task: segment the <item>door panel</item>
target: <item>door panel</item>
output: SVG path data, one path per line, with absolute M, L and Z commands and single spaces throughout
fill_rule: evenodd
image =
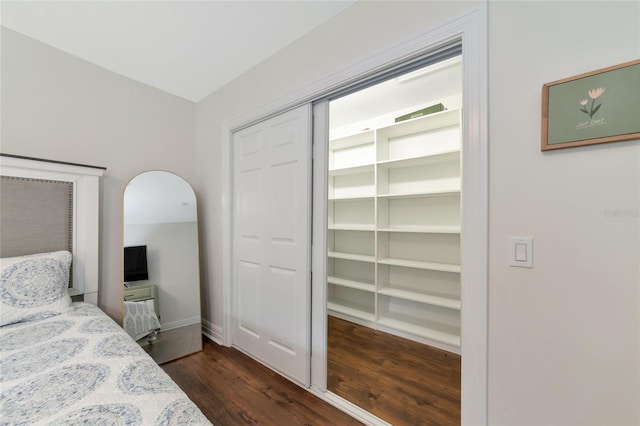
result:
M 234 170 L 233 189 L 234 202 L 232 238 L 233 242 L 233 266 L 232 279 L 233 317 L 232 336 L 233 344 L 285 375 L 305 386 L 309 386 L 310 340 L 310 190 L 311 107 L 307 105 L 233 133 Z
M 258 316 L 259 298 L 257 296 L 260 285 L 260 279 L 259 275 L 260 267 L 257 263 L 239 262 L 239 277 L 238 282 L 240 295 L 238 316 L 239 320 L 239 326 L 244 332 L 248 333 L 255 338 L 259 338 L 259 320 Z
M 262 177 L 260 170 L 253 170 L 251 171 L 243 172 L 240 177 L 238 196 L 240 205 L 237 218 L 238 228 L 243 239 L 254 240 L 259 238 L 259 223 L 260 207 L 258 201 L 258 195 L 260 194 Z
M 272 193 L 270 210 L 274 213 L 271 224 L 272 234 L 272 243 L 276 246 L 283 245 L 287 250 L 289 244 L 296 244 L 296 215 L 297 195 L 295 192 L 297 170 L 296 163 L 289 163 L 272 167 L 272 181 L 274 186 L 280 189 Z

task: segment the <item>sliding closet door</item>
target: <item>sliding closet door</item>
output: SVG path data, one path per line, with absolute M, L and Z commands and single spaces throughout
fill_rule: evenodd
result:
M 233 309 L 232 339 L 234 345 L 302 385 L 308 386 L 310 378 L 310 229 L 311 171 L 310 167 L 311 131 L 311 106 L 306 105 L 236 132 L 233 136 L 233 225 L 232 233 L 233 249 L 232 291 Z

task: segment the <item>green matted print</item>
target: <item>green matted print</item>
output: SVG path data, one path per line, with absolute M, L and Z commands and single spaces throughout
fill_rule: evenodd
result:
M 635 139 L 640 139 L 640 60 L 637 60 L 549 83 L 543 85 L 542 125 L 542 150 L 548 150 Z

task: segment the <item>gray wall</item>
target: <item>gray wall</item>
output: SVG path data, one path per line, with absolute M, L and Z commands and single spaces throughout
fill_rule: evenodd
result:
M 195 104 L 111 72 L 7 29 L 1 28 L 1 116 L 0 151 L 5 153 L 108 167 L 102 180 L 101 249 L 101 291 L 98 304 L 111 316 L 120 322 L 122 314 L 122 241 L 123 236 L 122 205 L 124 189 L 128 181 L 140 172 L 151 169 L 172 171 L 190 181 L 194 180 L 193 166 L 195 162 Z

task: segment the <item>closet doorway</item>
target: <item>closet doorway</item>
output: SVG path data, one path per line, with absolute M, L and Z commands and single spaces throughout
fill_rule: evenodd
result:
M 347 95 L 329 101 L 329 139 L 327 157 L 327 259 L 327 390 L 392 424 L 460 424 L 461 338 L 461 233 L 462 63 L 460 53 Z
M 224 124 L 223 157 L 231 160 L 223 163 L 223 176 L 227 177 L 223 190 L 223 222 L 229 225 L 223 228 L 223 283 L 224 315 L 223 336 L 225 345 L 233 345 L 233 296 L 234 291 L 233 234 L 235 192 L 233 166 L 233 133 L 301 105 L 313 104 L 313 135 L 310 140 L 312 176 L 311 261 L 311 299 L 313 307 L 310 311 L 310 392 L 349 413 L 366 424 L 379 424 L 379 420 L 363 409 L 329 391 L 327 387 L 327 342 L 328 298 L 334 297 L 329 294 L 328 271 L 328 193 L 329 103 L 361 89 L 415 70 L 408 68 L 427 55 L 436 63 L 451 57 L 434 56 L 456 46 L 460 56 L 464 42 L 462 73 L 461 119 L 459 125 L 462 134 L 460 153 L 461 160 L 460 291 L 459 351 L 462 357 L 461 423 L 487 425 L 487 358 L 488 215 L 487 60 L 486 7 L 480 7 L 468 14 L 391 49 L 387 50 L 252 113 Z M 397 307 L 402 305 L 394 302 L 387 305 L 394 320 L 401 320 Z M 374 300 L 387 298 L 390 302 L 403 298 L 398 296 L 378 294 L 376 286 Z M 390 228 L 386 231 L 374 229 L 368 232 L 401 234 Z M 387 79 L 372 81 L 380 74 L 384 74 Z M 395 265 L 373 262 L 389 268 Z M 372 280 L 380 280 L 376 271 Z M 394 393 L 395 389 L 385 389 L 386 393 Z M 391 75 L 398 68 L 401 74 Z M 411 336 L 399 336 L 409 341 Z M 430 338 L 432 344 L 436 345 L 435 339 Z

